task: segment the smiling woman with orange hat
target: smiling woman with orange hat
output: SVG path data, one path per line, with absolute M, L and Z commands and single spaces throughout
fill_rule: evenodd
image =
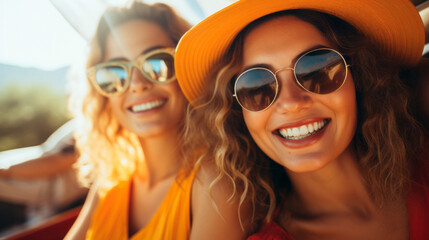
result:
M 190 114 L 191 122 L 187 126 L 188 148 L 205 148 L 207 157 L 214 156 L 222 177 L 226 176 L 238 186 L 236 193 L 244 199 L 249 198 L 265 217 L 266 222 L 251 239 L 426 239 L 429 235 L 429 204 L 428 165 L 420 125 L 408 112 L 408 91 L 401 74 L 405 69 L 414 66 L 420 61 L 424 43 L 424 28 L 418 13 L 409 0 L 269 0 L 240 0 L 209 17 L 186 33 L 179 43 L 175 63 L 178 81 L 185 95 L 195 108 Z

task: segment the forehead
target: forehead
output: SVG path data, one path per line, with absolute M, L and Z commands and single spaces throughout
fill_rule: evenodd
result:
M 105 60 L 113 58 L 123 57 L 129 59 L 135 59 L 138 55 L 146 50 L 155 47 L 153 46 L 168 47 L 174 47 L 174 43 L 166 31 L 158 24 L 154 22 L 137 19 L 134 19 L 126 22 L 116 27 L 107 35 L 105 49 Z
M 243 58 L 244 62 L 249 61 L 256 61 L 255 64 L 259 61 L 263 61 L 264 56 L 268 56 L 283 55 L 281 56 L 289 55 L 292 59 L 304 51 L 312 48 L 316 46 L 320 46 L 333 47 L 333 45 L 316 27 L 309 23 L 294 16 L 287 15 L 289 16 L 279 16 L 260 23 L 253 28 L 245 35 L 243 47 Z

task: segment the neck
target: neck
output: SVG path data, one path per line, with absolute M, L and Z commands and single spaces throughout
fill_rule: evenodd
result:
M 139 179 L 147 183 L 149 188 L 155 185 L 159 182 L 173 176 L 175 176 L 181 167 L 183 162 L 179 151 L 180 149 L 178 142 L 178 134 L 172 131 L 169 133 L 147 138 L 140 138 L 140 142 L 143 150 L 144 160 L 139 163 L 137 168 L 136 175 Z
M 356 157 L 350 146 L 345 152 L 336 159 L 321 169 L 313 172 L 301 173 L 288 172 L 293 188 L 293 194 L 291 198 L 291 205 L 296 207 L 290 209 L 298 209 L 296 214 L 301 214 L 307 216 L 318 216 L 326 214 L 358 214 L 363 216 L 367 216 L 373 214 L 377 211 L 377 207 L 372 199 L 359 170 Z

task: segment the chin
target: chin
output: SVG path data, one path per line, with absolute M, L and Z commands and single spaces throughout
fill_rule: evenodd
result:
M 284 159 L 283 161 L 277 162 L 281 165 L 288 171 L 296 173 L 305 173 L 318 171 L 328 165 L 330 162 L 329 160 L 321 158 L 309 157 L 291 157 L 288 159 Z

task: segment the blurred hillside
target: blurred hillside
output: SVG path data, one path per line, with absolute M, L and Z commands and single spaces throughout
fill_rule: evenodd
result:
M 64 67 L 53 71 L 47 71 L 34 68 L 27 68 L 9 65 L 4 64 L 0 64 L 0 89 L 2 89 L 6 86 L 15 85 L 20 86 L 31 85 L 38 86 L 38 85 L 46 87 L 52 90 L 58 91 L 62 94 L 65 94 L 66 90 L 66 76 L 68 67 Z
M 61 68 L 53 71 L 48 71 L 32 68 L 26 68 L 2 64 L 0 64 L 0 151 L 21 147 L 37 145 L 45 141 L 50 134 L 70 118 L 67 109 L 67 101 L 66 92 L 68 67 Z

